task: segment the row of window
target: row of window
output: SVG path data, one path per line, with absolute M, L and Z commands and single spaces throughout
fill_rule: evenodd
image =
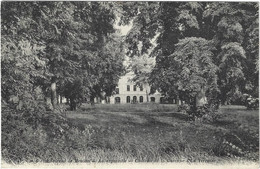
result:
M 136 91 L 137 87 L 137 85 L 134 85 L 133 87 L 133 91 Z M 130 91 L 130 85 L 127 85 L 127 91 Z M 140 89 L 140 91 L 143 91 L 143 86 L 141 84 Z
M 130 97 L 131 96 L 127 96 L 126 99 L 127 103 L 130 103 L 131 102 Z M 133 96 L 133 98 L 132 102 L 135 103 L 137 102 L 137 97 L 135 96 Z M 143 96 L 140 96 L 139 98 L 139 102 L 142 103 L 143 101 Z
M 133 96 L 133 99 L 131 100 L 130 96 L 127 96 L 126 98 L 126 102 L 129 103 L 137 103 L 138 102 L 137 97 L 138 96 Z M 120 103 L 120 97 L 116 97 L 115 99 L 115 103 Z M 139 99 L 139 103 L 143 103 L 143 96 L 140 96 Z M 151 102 L 155 102 L 155 98 L 153 97 L 149 98 L 151 99 Z
M 137 85 L 134 85 L 133 87 L 133 91 L 136 91 L 137 87 Z M 119 88 L 116 88 L 115 91 L 116 94 L 119 94 Z M 127 91 L 130 91 L 130 85 L 127 85 Z M 141 85 L 140 87 L 140 91 L 143 91 L 143 86 Z

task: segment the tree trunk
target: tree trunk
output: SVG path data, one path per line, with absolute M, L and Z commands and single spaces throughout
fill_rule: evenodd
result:
M 96 98 L 98 105 L 100 102 L 100 97 L 97 96 Z
M 94 99 L 95 97 L 94 96 L 90 96 L 90 101 L 91 105 L 94 105 L 95 103 Z
M 222 91 L 219 97 L 220 101 L 221 99 L 221 104 L 223 105 L 227 105 L 228 103 L 228 101 L 227 94 L 229 90 L 226 89 L 222 89 Z
M 72 111 L 76 110 L 77 105 L 76 104 L 76 100 L 74 98 L 70 98 L 70 110 Z
M 57 104 L 59 104 L 59 95 L 55 98 L 57 98 Z
M 222 95 L 223 97 L 222 96 L 221 101 L 222 105 L 227 105 L 227 98 L 226 97 Z
M 54 78 L 52 78 L 51 83 L 51 101 L 53 108 L 55 108 L 57 103 L 57 99 L 55 98 L 57 98 L 56 89 L 56 79 Z
M 147 90 L 146 89 L 146 94 L 147 102 L 149 102 L 149 99 Z
M 62 103 L 62 96 L 60 96 L 60 103 Z

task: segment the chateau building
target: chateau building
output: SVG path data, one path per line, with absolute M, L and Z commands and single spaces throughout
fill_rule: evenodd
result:
M 110 102 L 110 104 L 131 103 L 144 103 L 151 102 L 160 103 L 161 98 L 162 100 L 162 95 L 158 92 L 157 91 L 153 94 L 149 94 L 151 89 L 149 85 L 147 84 L 143 84 L 139 86 L 138 86 L 133 82 L 130 80 L 134 77 L 134 73 L 132 72 L 130 72 L 120 78 L 118 85 L 115 91 L 115 94 L 108 98 L 108 102 Z

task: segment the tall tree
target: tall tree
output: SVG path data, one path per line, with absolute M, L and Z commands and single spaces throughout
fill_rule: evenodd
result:
M 151 3 L 155 10 L 147 15 L 149 8 L 150 3 L 142 2 L 143 3 L 125 4 L 137 11 L 133 17 L 133 12 L 127 12 L 129 10 L 127 7 L 125 15 L 133 19 L 133 28 L 128 35 L 129 40 L 126 42 L 130 42 L 129 55 L 139 55 L 138 52 L 133 52 L 139 50 L 137 45 L 141 40 L 142 44 L 142 52 L 148 52 L 150 40 L 158 33 L 157 45 L 150 55 L 156 57 L 156 64 L 151 74 L 151 84 L 164 93 L 173 96 L 181 96 L 177 89 L 169 90 L 170 86 L 176 82 L 171 80 L 171 76 L 166 76 L 166 72 L 171 69 L 171 55 L 176 51 L 176 47 L 180 40 L 186 37 L 200 37 L 213 42 L 212 45 L 217 49 L 213 51 L 213 63 L 220 68 L 216 73 L 218 76 L 218 86 L 221 90 L 219 97 L 224 103 L 233 92 L 240 91 L 248 92 L 254 88 L 258 88 L 257 75 L 257 67 L 254 61 L 257 57 L 258 49 L 258 27 L 256 27 L 258 12 L 258 3 L 242 3 L 221 2 L 169 2 Z M 231 62 L 232 67 L 223 68 Z M 244 37 L 249 37 L 250 35 L 255 37 L 251 39 Z M 147 30 L 150 34 L 144 34 Z M 254 45 L 249 41 L 255 41 Z M 250 75 L 245 77 L 245 74 Z
M 7 103 L 10 98 L 17 97 L 19 101 L 19 110 L 24 106 L 28 108 L 30 104 L 35 104 L 34 100 L 38 97 L 35 94 L 35 90 L 37 86 L 42 85 L 47 80 L 50 75 L 47 69 L 47 63 L 48 61 L 45 57 L 45 46 L 44 42 L 36 36 L 38 32 L 35 28 L 37 25 L 32 19 L 32 3 L 20 2 L 4 2 L 1 7 L 2 11 L 2 16 L 1 39 L 2 41 L 1 46 L 2 48 L 1 53 L 2 55 L 1 60 L 2 86 L 2 92 L 1 90 L 3 101 L 4 99 Z M 29 9 L 27 10 L 21 10 L 23 9 Z
M 145 86 L 149 84 L 149 78 L 151 74 L 151 72 L 155 65 L 155 61 L 154 58 L 150 57 L 146 54 L 145 54 L 141 56 L 135 56 L 132 58 L 129 66 L 130 70 L 133 70 L 135 74 L 135 75 L 132 80 L 133 81 L 139 86 Z M 151 92 L 151 89 L 148 93 L 147 87 L 146 90 L 146 96 L 147 102 L 149 101 L 148 94 L 149 96 L 149 92 Z
M 214 28 L 213 37 L 217 49 L 216 54 L 217 55 L 216 60 L 217 65 L 222 68 L 226 64 L 222 62 L 230 62 L 231 66 L 227 69 L 220 69 L 219 74 L 219 85 L 221 89 L 221 98 L 223 103 L 224 103 L 231 99 L 234 92 L 238 90 L 244 92 L 250 92 L 246 90 L 247 86 L 252 83 L 257 76 L 253 79 L 251 75 L 255 75 L 256 70 L 251 57 L 256 57 L 255 55 L 249 54 L 252 52 L 248 50 L 248 39 L 247 39 L 250 28 L 252 29 L 257 21 L 255 20 L 255 16 L 258 15 L 258 4 L 249 2 L 247 3 L 207 3 L 207 8 L 203 13 L 205 21 L 207 21 L 208 29 L 210 24 Z M 258 84 L 254 83 L 254 87 L 258 88 Z M 255 35 L 257 35 L 259 31 L 255 30 Z M 256 36 L 252 39 L 258 39 L 258 36 Z M 256 46 L 256 44 L 252 46 Z
M 29 79 L 35 84 L 40 85 L 48 91 L 46 85 L 48 85 L 51 92 L 51 98 L 54 108 L 56 104 L 56 93 L 57 87 L 64 87 L 64 84 L 75 83 L 79 78 L 82 79 L 82 84 L 88 89 L 85 94 L 90 94 L 91 90 L 97 85 L 103 83 L 100 79 L 104 80 L 106 84 L 111 84 L 115 84 L 122 69 L 123 55 L 119 54 L 122 49 L 121 41 L 118 45 L 118 50 L 114 50 L 107 46 L 108 41 L 117 46 L 117 44 L 111 41 L 110 35 L 115 32 L 114 24 L 115 20 L 114 3 L 104 2 L 95 2 L 91 3 L 87 2 L 5 2 L 2 7 L 4 13 L 2 23 L 3 23 L 2 34 L 5 42 L 3 47 L 7 50 L 14 50 L 6 46 L 8 41 L 14 41 L 13 46 L 17 47 L 21 38 L 30 44 L 34 44 L 35 50 L 38 45 L 41 49 L 37 55 L 36 64 L 40 64 L 40 68 L 36 66 L 39 70 L 38 74 L 31 74 L 37 76 L 33 79 Z M 21 72 L 27 76 L 32 73 Z M 113 40 L 117 41 L 121 38 L 119 37 Z M 30 61 L 28 67 L 32 67 Z M 109 80 L 113 80 L 113 83 L 110 83 Z M 29 9 L 24 12 L 23 9 Z M 117 72 L 110 75 L 111 72 Z M 10 59 L 8 55 L 7 60 Z
M 214 49 L 211 44 L 212 42 L 206 40 L 202 38 L 196 38 L 192 37 L 180 40 L 178 44 L 176 44 L 176 49 L 174 53 L 170 57 L 171 63 L 171 67 L 167 70 L 166 74 L 169 74 L 174 87 L 180 93 L 188 97 L 184 99 L 187 103 L 195 107 L 202 106 L 208 103 L 206 98 L 212 98 L 217 91 L 217 73 L 218 67 L 214 64 L 213 59 L 213 51 Z

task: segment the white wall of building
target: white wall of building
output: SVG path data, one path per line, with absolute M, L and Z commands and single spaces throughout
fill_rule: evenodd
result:
M 128 73 L 124 76 L 121 77 L 118 84 L 119 94 L 114 94 L 114 95 L 110 97 L 110 104 L 115 104 L 115 99 L 116 97 L 120 97 L 120 103 L 127 103 L 127 96 L 130 96 L 130 101 L 132 101 L 134 96 L 136 96 L 138 104 L 139 102 L 140 104 L 140 96 L 144 97 L 143 98 L 143 103 L 150 102 L 151 102 L 152 99 L 150 98 L 154 97 L 155 101 L 155 103 L 160 103 L 160 97 L 162 97 L 160 93 L 158 92 L 154 93 L 156 94 L 149 95 L 150 91 L 150 86 L 147 84 L 143 84 L 143 90 L 141 91 L 139 86 L 136 86 L 136 91 L 134 91 L 134 87 L 135 83 L 130 80 L 134 77 L 134 73 L 130 72 L 131 73 Z M 131 86 L 130 87 L 130 91 L 127 91 L 127 85 Z M 148 102 L 147 99 L 147 95 L 148 97 Z

